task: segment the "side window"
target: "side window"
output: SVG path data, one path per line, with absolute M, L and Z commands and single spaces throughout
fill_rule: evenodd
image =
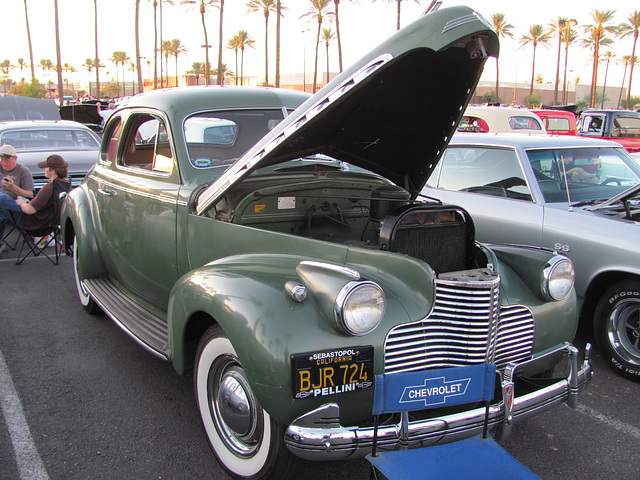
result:
M 471 132 L 476 132 L 484 133 L 489 132 L 489 127 L 486 121 L 482 119 L 477 117 L 467 116 L 463 116 L 463 117 L 457 129 L 458 131 Z
M 444 157 L 438 187 L 444 189 L 532 201 L 531 195 L 515 151 L 509 149 L 473 147 L 449 147 Z
M 129 126 L 122 157 L 122 166 L 141 169 L 161 173 L 170 173 L 174 168 L 173 155 L 164 121 L 158 117 L 148 114 L 133 115 L 129 122 Z
M 588 135 L 595 136 L 601 136 L 604 122 L 604 117 L 600 116 L 592 115 L 587 115 L 582 118 L 580 126 L 580 132 Z
M 548 117 L 544 119 L 545 129 L 553 131 L 570 131 L 570 124 L 568 118 L 556 117 Z
M 101 161 L 111 163 L 115 161 L 117 153 L 118 144 L 121 136 L 122 126 L 121 118 L 117 117 L 108 126 L 108 128 L 103 137 L 107 148 L 101 152 Z

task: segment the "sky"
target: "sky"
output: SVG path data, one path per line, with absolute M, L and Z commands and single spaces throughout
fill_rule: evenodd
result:
M 532 66 L 532 45 L 520 46 L 518 41 L 534 23 L 547 26 L 559 17 L 575 18 L 579 26 L 592 23 L 591 13 L 597 9 L 616 10 L 614 24 L 625 22 L 633 9 L 629 0 L 611 0 L 605 4 L 595 0 L 539 0 L 532 2 L 505 0 L 443 0 L 443 7 L 462 4 L 475 8 L 488 19 L 496 12 L 505 13 L 507 23 L 514 25 L 514 39 L 501 39 L 499 69 L 501 82 L 530 81 Z M 392 0 L 340 0 L 340 23 L 344 69 L 396 31 L 396 2 Z M 62 63 L 69 63 L 78 71 L 70 76 L 71 80 L 87 82 L 90 74 L 82 67 L 86 59 L 95 57 L 94 36 L 94 0 L 58 0 Z M 101 71 L 101 80 L 116 78 L 116 67 L 108 60 L 115 51 L 122 50 L 135 59 L 135 0 L 97 0 L 99 56 L 106 68 Z M 309 0 L 281 0 L 287 8 L 282 24 L 281 73 L 313 72 L 317 23 L 300 17 L 310 10 Z M 186 55 L 177 57 L 179 74 L 191 68 L 193 62 L 204 61 L 204 35 L 199 11 L 174 0 L 175 6 L 163 3 L 162 39 L 167 40 L 178 38 L 188 51 Z M 246 0 L 225 0 L 223 35 L 225 48 L 227 40 L 240 30 L 247 30 L 256 42 L 256 49 L 245 52 L 245 75 L 264 76 L 264 47 L 265 23 L 263 13 L 247 13 Z M 29 55 L 25 22 L 24 0 L 0 0 L 2 6 L 3 38 L 0 44 L 0 61 L 6 59 L 15 65 L 21 57 L 28 63 Z M 56 60 L 53 0 L 27 0 L 35 65 L 42 59 Z M 153 76 L 153 66 L 145 67 L 147 59 L 153 59 L 154 28 L 152 0 L 140 0 L 140 44 L 144 78 Z M 568 79 L 579 77 L 582 83 L 589 84 L 591 76 L 590 52 L 576 44 L 570 46 Z M 557 56 L 557 39 L 547 48 L 538 45 L 536 60 L 536 75 L 541 74 L 545 83 L 554 81 Z M 219 9 L 212 9 L 205 16 L 210 49 L 210 64 L 217 67 Z M 401 26 L 406 26 L 422 14 L 430 0 L 402 0 Z M 273 82 L 275 63 L 275 14 L 269 17 L 269 53 L 270 81 Z M 616 40 L 612 49 L 617 58 L 631 54 L 632 38 Z M 607 85 L 618 86 L 622 84 L 623 66 L 611 64 L 607 77 Z M 329 63 L 331 72 L 338 72 L 337 42 L 330 44 Z M 495 61 L 491 59 L 486 65 L 482 80 L 495 81 L 496 70 Z M 235 71 L 235 57 L 233 51 L 224 49 L 222 61 Z M 326 51 L 323 43 L 319 51 L 319 72 L 326 71 Z M 633 95 L 640 95 L 640 72 L 634 71 Z M 36 77 L 45 82 L 46 75 L 37 66 Z M 175 60 L 169 59 L 169 73 L 175 74 Z M 13 70 L 12 75 L 16 81 L 23 77 L 19 70 Z M 604 66 L 599 71 L 599 85 L 604 78 Z M 324 25 L 335 31 L 335 24 Z M 23 73 L 28 80 L 29 70 Z

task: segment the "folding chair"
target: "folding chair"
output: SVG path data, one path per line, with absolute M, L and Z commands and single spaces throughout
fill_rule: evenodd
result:
M 52 220 L 45 225 L 38 226 L 37 228 L 25 228 L 17 218 L 13 218 L 15 227 L 22 241 L 16 264 L 20 264 L 30 255 L 38 256 L 43 254 L 53 265 L 58 265 L 63 248 L 60 236 L 60 214 L 62 203 L 71 189 L 71 183 L 60 181 L 56 179 L 53 182 L 53 192 L 50 203 L 43 208 L 51 208 L 53 211 Z M 38 242 L 34 241 L 34 237 L 46 238 L 43 245 L 39 245 Z M 54 255 L 49 255 L 45 249 L 51 246 L 54 248 Z M 27 252 L 23 254 L 26 246 Z
M 495 442 L 488 432 L 489 406 L 494 394 L 496 378 L 496 367 L 492 362 L 477 365 L 413 372 L 377 375 L 374 396 L 374 435 L 372 453 L 366 457 L 372 466 L 371 477 L 378 480 L 380 472 L 389 480 L 402 479 L 471 479 L 475 480 L 490 479 L 540 479 Z M 485 402 L 485 419 L 483 433 L 473 437 L 451 443 L 408 450 L 406 446 L 398 450 L 378 452 L 377 437 L 380 415 L 384 413 L 401 413 L 403 425 L 408 425 L 408 412 L 413 411 L 438 408 L 477 402 Z

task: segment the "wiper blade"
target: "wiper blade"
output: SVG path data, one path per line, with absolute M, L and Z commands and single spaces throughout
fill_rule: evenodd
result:
M 592 199 L 579 202 L 572 204 L 571 203 L 571 207 L 578 207 L 589 206 L 594 206 L 595 209 L 599 206 L 597 204 L 604 202 L 608 200 L 608 198 L 604 198 L 602 199 Z

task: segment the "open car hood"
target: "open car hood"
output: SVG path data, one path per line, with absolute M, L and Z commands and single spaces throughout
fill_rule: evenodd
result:
M 97 103 L 92 103 L 90 104 L 84 104 L 68 105 L 60 107 L 60 115 L 62 119 L 67 120 L 75 121 L 83 124 L 95 131 L 102 125 L 103 119 L 99 112 L 100 108 Z
M 451 137 L 474 91 L 488 56 L 498 56 L 499 45 L 498 38 L 486 20 L 468 7 L 451 7 L 427 14 L 398 32 L 328 84 L 298 108 L 236 162 L 198 198 L 196 210 L 198 215 L 209 209 L 226 190 L 256 169 L 312 154 L 325 154 L 381 175 L 411 192 L 414 197 L 419 193 Z

